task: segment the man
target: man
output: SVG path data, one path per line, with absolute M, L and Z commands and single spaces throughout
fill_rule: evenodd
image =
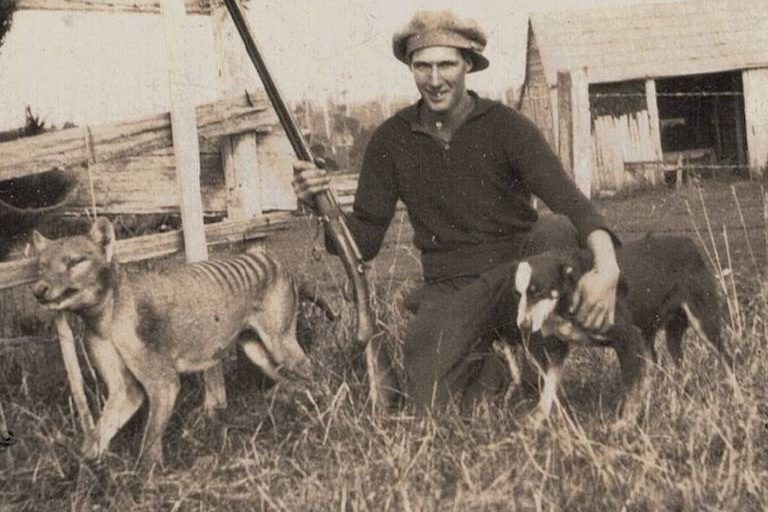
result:
M 465 74 L 483 70 L 490 64 L 482 54 L 487 38 L 475 22 L 456 18 L 450 11 L 418 12 L 407 26 L 393 37 L 393 55 L 409 66 L 421 96 L 420 102 L 397 113 L 377 128 L 366 149 L 349 226 L 365 258 L 377 255 L 399 198 L 405 204 L 414 230 L 414 243 L 421 252 L 425 285 L 405 299 L 407 308 L 417 314 L 409 326 L 404 345 L 405 395 L 421 408 L 457 399 L 467 408 L 486 395 L 502 389 L 505 369 L 489 348 L 494 321 L 494 304 L 508 277 L 499 265 L 544 250 L 581 244 L 592 250 L 596 267 L 580 281 L 573 305 L 577 320 L 587 329 L 604 332 L 613 322 L 616 289 L 619 273 L 614 251 L 615 240 L 604 219 L 571 180 L 537 128 L 521 114 L 501 104 L 480 97 L 465 88 Z M 307 162 L 297 162 L 294 188 L 300 201 L 310 205 L 314 194 L 330 186 L 326 174 Z M 567 347 L 553 338 L 536 344 L 536 356 L 545 367 L 548 359 L 563 357 Z M 531 193 L 542 199 L 555 212 L 566 216 L 539 217 L 531 205 Z

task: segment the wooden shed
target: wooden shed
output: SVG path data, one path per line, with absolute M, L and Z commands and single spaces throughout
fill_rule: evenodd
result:
M 584 192 L 608 194 L 637 183 L 660 181 L 663 171 L 683 162 L 714 172 L 731 171 L 760 178 L 768 164 L 768 0 L 700 0 L 694 1 L 551 12 L 532 15 L 529 21 L 526 72 L 519 108 L 538 124 Z

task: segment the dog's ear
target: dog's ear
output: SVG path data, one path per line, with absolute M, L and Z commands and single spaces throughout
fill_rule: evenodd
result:
M 559 269 L 560 275 L 562 279 L 568 282 L 575 283 L 578 279 L 577 272 L 572 261 L 566 261 L 560 264 Z
M 617 286 L 617 297 L 626 298 L 629 294 L 629 286 L 627 281 L 623 273 L 620 274 Z
M 88 236 L 92 241 L 103 247 L 106 261 L 111 263 L 115 240 L 115 233 L 114 228 L 110 221 L 104 217 L 100 217 L 95 220 L 92 226 Z
M 576 252 L 574 261 L 574 265 L 578 267 L 580 274 L 584 274 L 592 269 L 594 265 L 594 259 L 592 254 L 590 250 L 585 249 L 581 249 Z
M 50 240 L 45 237 L 36 230 L 32 231 L 32 246 L 36 254 L 40 254 L 47 247 L 50 242 Z
M 560 265 L 560 273 L 562 278 L 574 284 L 580 279 L 582 275 L 591 270 L 593 262 L 591 253 L 587 250 L 573 250 L 564 254 L 564 260 Z

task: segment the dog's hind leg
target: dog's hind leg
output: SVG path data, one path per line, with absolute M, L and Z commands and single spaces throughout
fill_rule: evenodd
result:
M 728 366 L 732 366 L 733 359 L 730 353 L 723 344 L 721 334 L 720 317 L 716 311 L 704 313 L 698 315 L 693 312 L 693 308 L 683 301 L 682 307 L 691 325 L 699 337 L 705 340 L 718 350 L 720 356 Z
M 643 401 L 648 392 L 649 384 L 647 368 L 647 362 L 651 356 L 640 330 L 632 325 L 616 325 L 609 331 L 608 336 L 616 342 L 614 346 L 621 366 L 624 394 L 621 406 L 621 419 L 620 423 L 625 424 L 636 423 L 642 411 Z
M 644 336 L 646 342 L 647 348 L 651 358 L 651 360 L 655 365 L 658 361 L 658 357 L 657 352 L 655 346 L 655 342 L 658 329 L 654 324 L 645 328 L 645 326 L 642 330 L 643 338 Z
M 144 399 L 144 394 L 139 385 L 110 341 L 92 336 L 88 339 L 89 351 L 95 362 L 98 370 L 108 388 L 108 398 L 97 424 L 94 438 L 85 438 L 81 450 L 86 459 L 92 459 L 100 456 L 107 451 L 111 441 L 117 432 L 133 415 L 137 411 Z
M 667 348 L 676 366 L 681 366 L 684 357 L 682 342 L 684 334 L 690 324 L 684 310 L 679 309 L 672 312 L 670 317 L 666 322 L 664 326 L 666 337 Z

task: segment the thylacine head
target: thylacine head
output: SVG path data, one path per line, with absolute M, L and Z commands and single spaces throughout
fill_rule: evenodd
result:
M 115 233 L 112 225 L 106 218 L 97 218 L 88 234 L 54 240 L 48 239 L 35 230 L 32 236 L 32 244 L 38 260 L 38 277 L 32 288 L 34 295 L 41 304 L 55 311 L 69 311 L 85 314 L 94 309 L 99 309 L 111 292 L 117 277 L 117 263 L 113 260 Z

